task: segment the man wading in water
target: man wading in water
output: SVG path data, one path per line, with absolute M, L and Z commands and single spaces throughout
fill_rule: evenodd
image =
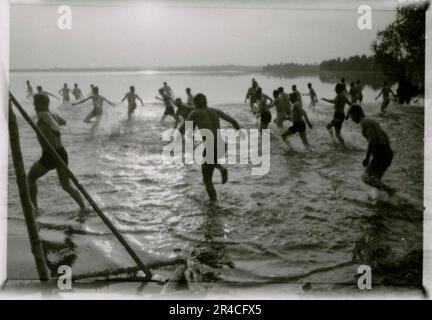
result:
M 104 101 L 111 105 L 112 106 L 116 105 L 115 104 L 111 102 L 104 97 L 99 95 L 99 91 L 98 87 L 93 87 L 92 95 L 78 102 L 74 103 L 72 103 L 72 106 L 78 105 L 87 101 L 91 99 L 93 103 L 93 109 L 86 117 L 83 121 L 86 123 L 91 123 L 90 119 L 94 118 L 95 117 L 96 119 L 94 123 L 93 128 L 96 128 L 99 124 L 100 121 L 103 114 L 103 103 Z
M 196 108 L 190 113 L 186 120 L 187 121 L 191 121 L 198 126 L 199 129 L 209 129 L 213 134 L 214 139 L 213 143 L 214 149 L 214 160 L 209 163 L 204 162 L 202 165 L 202 174 L 207 193 L 212 201 L 217 199 L 216 191 L 213 185 L 212 179 L 214 170 L 216 168 L 221 171 L 222 179 L 222 184 L 226 183 L 228 179 L 228 172 L 226 168 L 219 164 L 217 164 L 217 143 L 219 134 L 218 129 L 220 129 L 220 118 L 230 123 L 236 130 L 240 130 L 240 127 L 236 120 L 231 117 L 220 110 L 208 107 L 206 96 L 202 94 L 197 94 L 194 99 L 194 104 Z M 203 156 L 205 157 L 206 146 Z
M 29 191 L 31 199 L 34 209 L 38 210 L 37 197 L 38 190 L 37 185 L 37 180 L 52 170 L 56 168 L 59 181 L 62 188 L 72 197 L 83 211 L 85 208 L 82 198 L 78 191 L 71 186 L 69 178 L 65 170 L 60 165 L 56 159 L 50 152 L 47 145 L 39 138 L 39 142 L 42 148 L 42 156 L 31 168 L 28 175 Z M 38 120 L 37 125 L 49 142 L 54 148 L 65 164 L 68 165 L 68 155 L 61 142 L 61 135 L 59 125 L 65 125 L 66 123 L 64 119 L 57 115 L 50 112 L 48 107 L 49 105 L 49 97 L 43 94 L 36 94 L 34 97 L 34 105 Z

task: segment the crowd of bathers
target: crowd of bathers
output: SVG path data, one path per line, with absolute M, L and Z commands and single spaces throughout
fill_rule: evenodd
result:
M 349 90 L 343 77 L 336 85 L 334 98 L 320 99 L 335 106 L 333 116 L 326 128 L 335 144 L 347 148 L 341 133 L 343 122 L 350 118 L 362 127 L 362 133 L 368 142 L 367 153 L 362 163 L 366 168 L 363 181 L 372 186 L 390 193 L 395 190 L 381 182 L 382 177 L 392 162 L 393 154 L 388 136 L 377 122 L 366 117 L 361 105 L 363 100 L 363 87 L 360 81 L 350 82 Z M 258 119 L 258 128 L 260 133 L 267 129 L 272 120 L 271 108 L 275 107 L 276 111 L 275 123 L 283 140 L 294 134 L 299 135 L 306 149 L 311 149 L 307 137 L 307 127 L 314 128 L 303 106 L 302 96 L 309 96 L 311 110 L 318 105 L 318 97 L 311 83 L 307 84 L 308 93 L 301 93 L 296 85 L 292 85 L 290 93 L 286 93 L 283 87 L 279 87 L 274 90 L 271 97 L 264 93 L 255 78 L 246 93 L 245 104 L 249 100 L 250 111 Z M 184 103 L 180 97 L 175 98 L 172 89 L 165 81 L 158 91 L 159 95 L 155 97 L 164 103 L 165 109 L 162 115 L 161 122 L 168 116 L 175 118 L 174 127 L 184 134 L 186 121 L 191 121 L 200 129 L 207 129 L 215 131 L 219 128 L 219 118 L 228 121 L 237 129 L 241 128 L 235 119 L 218 109 L 208 107 L 206 96 L 201 93 L 193 95 L 191 88 L 186 88 L 186 99 Z M 68 160 L 67 153 L 62 144 L 60 137 L 60 126 L 66 124 L 65 120 L 48 109 L 49 97 L 60 99 L 55 95 L 44 90 L 41 86 L 37 86 L 37 93 L 34 94 L 30 82 L 27 80 L 27 97 L 32 98 L 38 118 L 37 124 L 41 130 L 53 146 L 62 160 L 67 164 Z M 42 156 L 31 168 L 28 176 L 31 196 L 34 206 L 37 207 L 37 190 L 36 181 L 50 170 L 56 169 L 62 186 L 83 209 L 84 204 L 78 192 L 70 186 L 69 181 L 61 166 L 45 145 L 41 142 Z M 114 104 L 100 94 L 97 86 L 91 85 L 91 92 L 85 97 L 76 83 L 72 90 L 65 84 L 58 92 L 62 97 L 64 103 L 70 103 L 70 93 L 75 99 L 73 106 L 92 100 L 93 110 L 84 118 L 84 122 L 91 122 L 91 118 L 96 118 L 94 126 L 98 125 L 103 113 L 103 101 L 114 106 Z M 212 178 L 214 169 L 221 171 L 223 184 L 228 180 L 228 170 L 216 162 L 212 164 L 204 163 L 202 172 L 205 186 L 211 200 L 216 200 L 216 192 L 213 185 Z M 121 102 L 128 100 L 128 119 L 130 120 L 137 106 L 136 99 L 144 106 L 142 99 L 135 92 L 135 87 L 131 85 L 129 91 L 125 94 Z M 382 95 L 381 113 L 385 113 L 391 99 L 390 95 L 397 96 L 385 80 L 377 99 Z M 288 128 L 284 128 L 284 121 L 288 121 L 292 124 Z M 345 105 L 349 106 L 348 112 L 345 112 Z

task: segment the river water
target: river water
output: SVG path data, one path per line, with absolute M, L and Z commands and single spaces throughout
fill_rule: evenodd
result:
M 204 92 L 210 104 L 235 117 L 243 128 L 257 128 L 256 120 L 243 100 L 251 78 L 256 78 L 266 94 L 282 85 L 288 90 L 294 82 L 304 93 L 308 82 L 312 83 L 319 97 L 333 98 L 334 83 L 323 83 L 315 76 L 284 79 L 257 74 L 208 74 L 194 73 L 127 72 L 101 73 L 12 73 L 11 90 L 29 113 L 35 116 L 30 101 L 25 99 L 25 81 L 30 80 L 34 87 L 40 83 L 46 90 L 56 94 L 64 82 L 78 82 L 86 95 L 91 83 L 99 86 L 101 94 L 116 103 L 116 108 L 105 104 L 104 115 L 99 129 L 95 132 L 81 120 L 92 110 L 87 102 L 75 108 L 52 99 L 51 108 L 62 115 L 68 122 L 62 131 L 63 142 L 69 153 L 70 168 L 126 238 L 144 259 L 164 259 L 184 255 L 196 256 L 207 287 L 231 288 L 278 283 L 309 283 L 327 286 L 352 285 L 356 283 L 357 267 L 363 263 L 377 269 L 374 282 L 393 285 L 416 284 L 421 276 L 423 173 L 423 138 L 424 114 L 422 105 L 405 107 L 392 104 L 386 116 L 379 116 L 379 102 L 374 101 L 377 91 L 367 86 L 364 91 L 365 113 L 378 121 L 390 136 L 395 154 L 393 164 L 384 177 L 384 181 L 398 188 L 406 201 L 378 201 L 376 192 L 361 182 L 366 144 L 359 127 L 351 121 L 345 123 L 342 131 L 350 150 L 344 151 L 334 147 L 325 128 L 333 113 L 332 106 L 322 102 L 313 110 L 306 108 L 315 127 L 308 134 L 313 151 L 304 153 L 298 136 L 290 137 L 291 149 L 278 138 L 275 124 L 269 125 L 275 134 L 271 139 L 271 171 L 263 176 L 251 176 L 252 165 L 229 165 L 229 182 L 221 186 L 219 172 L 215 173 L 214 179 L 219 199 L 216 204 L 210 203 L 203 187 L 199 165 L 169 165 L 161 162 L 163 145 L 161 133 L 173 125 L 172 119 L 159 122 L 164 107 L 153 98 L 166 80 L 177 96 L 185 97 L 184 88 L 191 86 L 193 93 Z M 80 214 L 75 203 L 60 189 L 55 172 L 51 172 L 39 181 L 40 227 L 52 264 L 70 264 L 74 272 L 96 271 L 109 267 L 134 265 L 95 214 Z M 9 159 L 9 247 L 8 278 L 35 278 L 33 265 L 23 265 L 18 252 L 27 241 L 12 163 Z M 22 149 L 26 170 L 40 157 L 40 148 L 32 131 L 18 115 Z M 118 104 L 130 85 L 134 85 L 146 104 L 138 107 L 133 121 L 126 122 L 126 105 Z

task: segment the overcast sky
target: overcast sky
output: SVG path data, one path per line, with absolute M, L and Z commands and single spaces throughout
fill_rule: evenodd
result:
M 233 64 L 250 65 L 262 65 L 281 62 L 318 63 L 325 59 L 370 53 L 370 42 L 375 39 L 377 31 L 386 27 L 395 17 L 396 1 L 315 1 L 311 2 L 287 1 L 245 1 L 188 1 L 60 1 L 38 1 L 14 0 L 11 9 L 11 68 L 23 68 L 137 66 L 148 67 Z M 60 4 L 69 4 L 72 8 L 72 30 L 64 31 L 57 28 L 57 9 Z M 358 17 L 357 6 L 368 3 L 372 8 L 372 30 L 359 30 L 357 26 Z

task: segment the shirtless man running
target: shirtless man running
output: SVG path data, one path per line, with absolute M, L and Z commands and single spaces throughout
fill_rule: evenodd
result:
M 298 132 L 305 147 L 305 148 L 309 148 L 309 144 L 307 139 L 306 130 L 306 126 L 305 121 L 311 130 L 312 129 L 312 125 L 305 111 L 302 106 L 297 100 L 297 95 L 293 93 L 290 97 L 292 105 L 291 112 L 291 118 L 293 125 L 286 130 L 282 135 L 284 141 L 290 135 L 297 133 Z
M 255 114 L 256 112 L 255 108 L 255 104 L 257 100 L 256 95 L 258 89 L 260 88 L 256 80 L 254 79 L 252 79 L 252 85 L 248 90 L 245 99 L 245 104 L 249 99 L 249 103 L 251 111 L 251 112 Z
M 355 104 L 350 109 L 348 115 L 353 121 L 361 126 L 363 136 L 368 140 L 368 147 L 365 159 L 363 161 L 363 165 L 366 169 L 362 179 L 364 183 L 376 188 L 383 190 L 392 195 L 396 190 L 388 186 L 381 181 L 384 174 L 392 162 L 393 156 L 393 152 L 390 146 L 390 141 L 387 135 L 376 121 L 366 118 L 362 109 L 359 105 Z M 372 155 L 372 161 L 370 159 Z
M 70 97 L 69 95 L 71 90 L 68 88 L 66 83 L 65 83 L 62 89 L 59 90 L 59 94 L 61 95 L 63 99 L 63 103 L 68 102 L 70 101 Z
M 30 83 L 31 82 L 27 80 L 26 82 L 27 90 L 27 94 L 26 98 L 28 99 L 33 98 L 34 92 L 33 94 L 33 89 Z
M 94 87 L 93 90 L 93 94 L 90 96 L 78 102 L 72 104 L 72 106 L 74 106 L 85 102 L 91 99 L 93 103 L 93 109 L 87 116 L 84 120 L 85 123 L 89 123 L 91 118 L 96 117 L 93 128 L 97 127 L 101 119 L 103 112 L 103 103 L 104 101 L 111 105 L 112 106 L 116 105 L 115 104 L 111 102 L 104 97 L 99 95 L 99 91 L 98 87 Z
M 309 96 L 310 98 L 310 107 L 315 107 L 318 102 L 319 101 L 317 96 L 313 88 L 311 83 L 308 83 L 307 86 L 309 91 L 310 92 L 306 94 L 302 94 L 305 96 Z
M 195 108 L 188 105 L 183 104 L 181 98 L 177 98 L 173 103 L 177 106 L 177 110 L 175 114 L 175 122 L 173 127 L 174 129 L 179 128 L 178 129 L 182 135 L 185 133 L 185 125 L 184 121 Z M 183 123 L 179 127 L 178 126 L 180 115 L 183 119 Z
M 32 165 L 28 175 L 29 191 L 32 203 L 36 211 L 38 210 L 37 195 L 38 191 L 37 180 L 52 170 L 56 170 L 61 187 L 72 197 L 82 210 L 84 210 L 85 206 L 82 198 L 79 192 L 71 186 L 69 178 L 66 172 L 61 167 L 54 156 L 51 153 L 44 141 L 40 139 L 39 140 L 42 150 L 42 156 L 37 162 Z M 66 124 L 66 121 L 59 116 L 50 112 L 49 109 L 49 96 L 42 94 L 36 94 L 34 97 L 34 106 L 38 117 L 37 125 L 49 142 L 54 148 L 65 164 L 68 165 L 68 155 L 61 141 L 61 135 L 59 126 Z
M 187 100 L 187 105 L 190 105 L 188 106 L 193 107 L 193 101 L 194 97 L 192 93 L 191 94 L 191 90 L 190 88 L 186 88 Z
M 165 110 L 162 116 L 161 121 L 163 121 L 167 116 L 171 116 L 175 118 L 175 113 L 174 108 L 172 105 L 172 97 L 165 92 L 163 88 L 162 88 L 158 91 L 161 97 L 154 97 L 158 100 L 163 101 L 165 106 Z
M 346 96 L 345 90 L 343 84 L 337 84 L 335 88 L 336 93 L 336 97 L 334 99 L 330 99 L 322 98 L 323 101 L 334 104 L 334 110 L 335 110 L 332 121 L 326 126 L 333 140 L 333 132 L 332 128 L 334 127 L 336 136 L 343 148 L 346 148 L 344 140 L 341 134 L 342 125 L 345 119 L 345 104 L 351 105 L 351 103 Z
M 48 96 L 48 97 L 50 96 L 55 98 L 55 99 L 59 100 L 60 99 L 56 96 L 55 95 L 43 90 L 42 86 L 37 86 L 37 92 L 38 94 L 42 94 Z
M 83 95 L 81 90 L 78 86 L 76 82 L 74 85 L 74 87 L 72 91 L 72 95 L 74 96 L 75 100 L 79 100 L 83 98 Z
M 222 138 L 218 138 L 219 134 L 218 129 L 220 129 L 220 118 L 230 123 L 237 130 L 241 129 L 236 120 L 231 117 L 220 110 L 208 107 L 206 96 L 202 94 L 197 94 L 194 99 L 194 104 L 196 108 L 190 113 L 186 120 L 187 121 L 191 121 L 198 126 L 199 129 L 207 129 L 211 131 L 215 140 L 213 141 L 214 149 L 214 155 L 215 161 L 212 163 L 206 163 L 202 164 L 202 173 L 203 179 L 209 198 L 213 201 L 217 199 L 217 195 L 213 183 L 212 179 L 215 168 L 221 171 L 222 179 L 222 184 L 226 183 L 228 179 L 228 170 L 221 165 L 217 163 L 217 141 Z
M 379 94 L 375 99 L 376 100 L 382 95 L 383 97 L 383 101 L 381 107 L 381 113 L 385 113 L 388 106 L 390 102 L 390 93 L 394 96 L 392 97 L 396 97 L 396 95 L 389 86 L 387 81 L 384 81 L 382 90 L 381 90 Z
M 128 101 L 128 120 L 130 120 L 132 115 L 135 110 L 137 106 L 136 99 L 138 99 L 143 107 L 144 105 L 142 100 L 135 92 L 135 88 L 134 86 L 130 86 L 130 91 L 127 93 L 126 93 L 124 97 L 121 101 L 122 102 L 127 99 Z

